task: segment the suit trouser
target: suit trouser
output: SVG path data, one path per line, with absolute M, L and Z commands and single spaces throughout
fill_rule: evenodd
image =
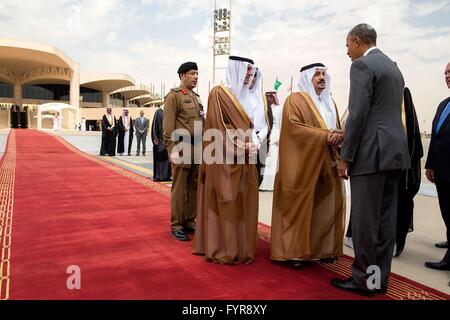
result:
M 441 212 L 444 222 L 446 226 L 446 232 L 447 240 L 450 244 L 450 182 L 438 182 L 437 180 L 436 184 L 439 202 Z M 448 248 L 443 260 L 450 263 L 450 249 Z
M 136 135 L 137 141 L 137 151 L 138 155 L 140 153 L 141 143 L 142 141 L 142 148 L 144 155 L 146 152 L 146 139 L 147 135 L 145 134 L 138 134 Z
M 172 229 L 180 228 L 195 221 L 196 213 L 197 193 L 198 181 L 199 165 L 189 165 L 189 167 L 184 167 L 177 165 L 172 165 L 172 179 L 173 177 L 171 193 L 171 225 Z
M 355 256 L 355 258 L 352 269 L 352 275 L 355 282 L 362 288 L 367 288 L 367 279 L 374 274 L 368 267 L 379 267 L 381 272 L 381 286 L 387 286 L 388 283 L 395 242 L 396 228 L 398 192 L 398 187 L 401 170 L 394 171 L 383 171 L 372 174 L 356 176 L 351 177 L 351 202 L 352 234 Z

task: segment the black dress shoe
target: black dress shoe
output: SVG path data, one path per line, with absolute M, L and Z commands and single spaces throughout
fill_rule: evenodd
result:
M 331 280 L 331 284 L 336 287 L 342 290 L 348 291 L 356 294 L 368 297 L 373 297 L 377 291 L 373 290 L 363 289 L 356 284 L 352 278 L 341 280 L 343 279 L 335 279 Z
M 374 291 L 378 294 L 386 294 L 388 289 L 387 287 L 383 286 L 381 286 L 381 289 L 377 289 Z
M 183 231 L 186 233 L 195 233 L 196 226 L 195 223 L 191 223 L 187 225 L 186 224 L 183 228 Z
M 171 231 L 171 235 L 176 239 L 182 241 L 186 241 L 190 240 L 189 236 L 181 229 L 174 229 Z
M 375 293 L 380 294 L 386 294 L 387 292 L 387 288 L 388 290 L 387 286 L 381 286 L 381 289 L 377 289 L 376 288 Z M 353 281 L 353 278 L 351 277 L 348 278 L 340 281 L 345 282 L 349 282 Z
M 294 269 L 298 269 L 299 270 L 304 268 L 304 265 L 302 261 L 294 260 L 291 260 L 287 261 L 290 268 Z
M 438 248 L 447 249 L 448 249 L 448 242 L 446 241 L 441 241 L 443 242 L 439 242 L 434 245 Z
M 439 262 L 427 262 L 426 261 L 425 266 L 432 269 L 441 270 L 446 270 L 446 271 L 450 270 L 450 263 L 447 262 L 443 260 Z

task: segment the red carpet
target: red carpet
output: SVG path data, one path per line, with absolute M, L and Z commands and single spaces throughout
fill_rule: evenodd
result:
M 167 187 L 77 151 L 59 138 L 33 130 L 13 130 L 10 135 L 7 150 L 0 164 L 1 233 L 2 255 L 0 299 L 151 299 L 158 300 L 177 299 L 186 300 L 209 299 L 363 299 L 358 296 L 335 289 L 329 283 L 332 278 L 349 273 L 351 261 L 347 257 L 332 265 L 312 264 L 300 272 L 269 261 L 268 227 L 261 226 L 256 261 L 249 265 L 226 266 L 205 262 L 202 257 L 191 255 L 191 242 L 179 242 L 169 236 L 169 218 L 170 206 Z M 379 296 L 375 299 L 448 299 L 449 296 L 395 275 L 388 295 Z M 66 284 L 69 275 L 65 271 L 71 264 L 81 267 L 81 290 L 68 290 Z

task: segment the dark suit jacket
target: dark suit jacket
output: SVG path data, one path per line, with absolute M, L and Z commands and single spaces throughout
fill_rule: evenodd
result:
M 141 123 L 141 117 L 138 117 L 134 120 L 136 136 L 137 135 L 141 135 L 141 132 L 140 134 L 139 130 L 144 130 L 144 132 L 142 134 L 146 136 L 148 131 L 149 125 L 149 121 L 148 119 L 144 117 L 143 123 Z
M 374 49 L 368 55 L 355 60 L 352 64 L 350 74 L 350 82 L 349 114 L 346 121 L 345 136 L 341 152 L 341 159 L 349 162 L 348 175 L 353 176 L 370 174 L 375 172 L 410 168 L 410 159 L 406 134 L 402 124 L 402 101 L 404 86 L 404 79 L 396 64 L 388 57 L 378 49 Z
M 450 97 L 440 103 L 433 121 L 432 129 L 432 133 L 428 155 L 425 167 L 427 169 L 435 170 L 435 177 L 437 182 L 443 182 L 450 183 L 450 114 L 445 120 L 440 129 L 439 133 L 436 133 L 436 128 L 441 115 L 450 100 Z

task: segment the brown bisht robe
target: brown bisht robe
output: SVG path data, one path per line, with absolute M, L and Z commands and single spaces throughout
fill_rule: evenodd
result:
M 246 164 L 206 164 L 204 157 L 200 167 L 198 183 L 197 214 L 196 229 L 193 246 L 193 254 L 205 255 L 205 260 L 226 264 L 249 263 L 253 261 L 255 257 L 257 232 L 259 192 L 258 176 L 255 164 L 250 164 L 248 154 L 244 148 L 246 142 L 251 142 L 251 135 L 246 141 L 241 137 L 237 137 L 234 143 L 230 142 L 233 137 L 226 129 L 238 129 L 249 130 L 253 125 L 242 107 L 229 89 L 223 86 L 219 86 L 212 89 L 209 97 L 205 128 L 206 135 L 209 129 L 218 129 L 222 133 L 223 139 L 214 142 L 208 141 L 207 135 L 204 136 L 203 149 L 214 146 L 218 146 L 215 153 L 223 153 L 223 163 L 225 163 L 226 152 L 230 153 L 232 158 L 243 157 Z M 227 141 L 232 147 L 230 151 L 225 149 Z M 255 158 L 252 163 L 257 163 Z
M 290 95 L 286 100 L 283 111 L 279 147 L 279 169 L 275 179 L 273 202 L 271 234 L 271 259 L 283 261 L 288 260 L 315 260 L 332 257 L 337 258 L 343 254 L 343 236 L 345 224 L 345 191 L 342 179 L 338 177 L 334 162 L 339 156 L 337 150 L 332 150 L 327 144 L 328 130 L 318 110 L 307 94 L 298 92 Z M 337 128 L 341 127 L 338 119 Z

